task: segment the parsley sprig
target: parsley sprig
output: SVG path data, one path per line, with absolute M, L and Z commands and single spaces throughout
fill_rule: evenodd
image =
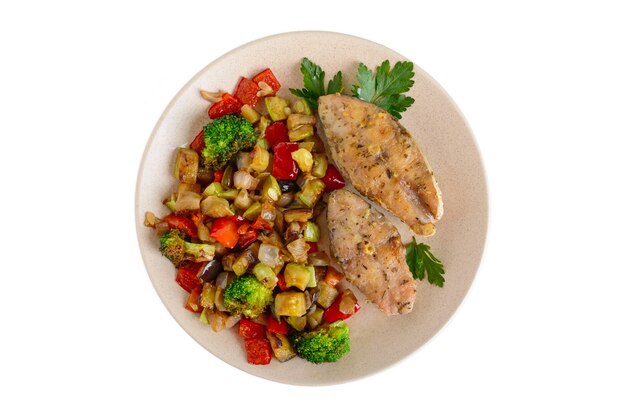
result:
M 357 77 L 357 84 L 352 86 L 352 94 L 356 97 L 364 101 L 370 102 L 389 112 L 389 113 L 400 120 L 401 114 L 416 101 L 411 97 L 402 94 L 408 92 L 414 83 L 413 78 L 414 74 L 412 62 L 406 61 L 397 62 L 391 69 L 389 60 L 385 60 L 380 66 L 376 67 L 375 73 L 364 64 L 360 63 L 358 67 Z
M 305 57 L 301 63 L 300 70 L 303 75 L 304 88 L 300 89 L 289 89 L 292 94 L 305 99 L 311 108 L 317 109 L 317 102 L 319 97 L 327 94 L 340 93 L 343 88 L 341 71 L 335 74 L 333 78 L 329 81 L 327 89 L 325 85 L 325 72 L 317 65 Z
M 445 273 L 443 263 L 432 254 L 428 245 L 421 243 L 418 245 L 414 237 L 413 240 L 406 248 L 406 261 L 409 268 L 415 279 L 423 280 L 426 274 L 427 275 L 429 283 L 441 287 L 443 287 L 445 280 L 443 274 Z

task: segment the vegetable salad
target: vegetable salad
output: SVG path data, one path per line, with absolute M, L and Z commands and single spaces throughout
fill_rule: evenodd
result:
M 330 266 L 329 256 L 317 248 L 321 230 L 315 220 L 323 208 L 323 194 L 344 186 L 345 182 L 338 170 L 329 162 L 323 144 L 316 132 L 316 116 L 309 100 L 301 98 L 291 101 L 278 95 L 281 85 L 269 67 L 250 78 L 241 77 L 232 94 L 201 91 L 203 97 L 213 101 L 208 110 L 209 121 L 188 146 L 177 149 L 172 173 L 178 182 L 177 189 L 162 201 L 170 212 L 161 218 L 150 212 L 146 212 L 145 225 L 153 228 L 159 238 L 160 252 L 175 266 L 175 282 L 189 294 L 184 307 L 215 332 L 237 327 L 249 364 L 269 364 L 273 358 L 283 362 L 298 356 L 314 363 L 335 362 L 350 351 L 349 329 L 345 321 L 361 308 L 357 299 L 349 289 L 341 289 L 342 273 Z

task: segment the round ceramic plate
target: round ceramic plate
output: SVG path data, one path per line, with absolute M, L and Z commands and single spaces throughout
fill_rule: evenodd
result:
M 345 91 L 349 91 L 360 61 L 372 69 L 388 58 L 392 63 L 409 59 L 382 45 L 348 35 L 324 32 L 297 32 L 271 36 L 244 45 L 217 59 L 202 70 L 182 88 L 162 114 L 146 146 L 137 181 L 135 212 L 138 238 L 144 262 L 151 280 L 159 296 L 171 314 L 187 333 L 214 355 L 241 370 L 266 379 L 297 385 L 319 385 L 339 383 L 370 375 L 402 360 L 415 351 L 437 333 L 451 317 L 462 301 L 472 283 L 481 259 L 487 230 L 488 207 L 485 177 L 478 149 L 469 127 L 456 105 L 439 85 L 415 63 L 415 83 L 409 93 L 416 101 L 404 114 L 401 121 L 419 143 L 434 171 L 442 192 L 445 209 L 444 217 L 438 222 L 436 235 L 425 240 L 445 266 L 445 286 L 440 288 L 423 281 L 418 282 L 418 293 L 413 312 L 404 316 L 387 317 L 372 305 L 365 302 L 360 312 L 348 320 L 351 331 L 351 352 L 337 363 L 313 364 L 297 357 L 283 364 L 274 359 L 267 367 L 247 364 L 243 345 L 234 329 L 215 332 L 198 320 L 198 316 L 184 309 L 187 294 L 174 281 L 174 267 L 158 251 L 158 239 L 153 230 L 143 226 L 145 211 L 152 211 L 163 217 L 167 212 L 161 201 L 176 188 L 172 172 L 174 150 L 189 143 L 208 121 L 207 112 L 208 104 L 199 94 L 200 89 L 211 91 L 233 90 L 240 76 L 252 76 L 268 66 L 272 69 L 283 86 L 279 95 L 292 98 L 287 87 L 302 88 L 302 78 L 299 68 L 302 58 L 307 57 L 324 69 L 328 79 L 339 70 L 343 71 Z M 410 235 L 405 228 L 400 228 L 404 241 L 408 243 Z M 355 289 L 358 298 L 364 300 L 363 295 Z

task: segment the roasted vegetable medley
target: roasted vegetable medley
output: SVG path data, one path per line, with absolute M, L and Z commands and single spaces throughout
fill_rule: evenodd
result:
M 208 110 L 210 120 L 188 146 L 176 149 L 173 171 L 179 187 L 162 202 L 170 212 L 161 218 L 151 212 L 146 212 L 145 225 L 154 228 L 160 239 L 160 252 L 176 267 L 175 280 L 189 295 L 185 307 L 215 332 L 237 326 L 249 364 L 269 364 L 273 356 L 282 363 L 297 355 L 313 363 L 335 362 L 350 351 L 349 329 L 344 321 L 359 310 L 359 303 L 350 289 L 342 289 L 342 274 L 330 266 L 329 256 L 317 248 L 321 230 L 315 221 L 323 207 L 324 194 L 345 185 L 341 174 L 328 160 L 323 144 L 316 132 L 316 116 L 305 99 L 288 100 L 278 95 L 281 85 L 269 68 L 249 79 L 242 76 L 233 94 L 201 92 L 203 97 L 214 101 Z

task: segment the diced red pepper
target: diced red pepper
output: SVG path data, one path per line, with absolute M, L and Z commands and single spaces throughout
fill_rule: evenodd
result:
M 194 211 L 190 214 L 190 218 L 196 227 L 204 220 L 204 214 L 200 211 Z
M 286 335 L 288 334 L 288 326 L 286 320 L 277 321 L 272 315 L 268 315 L 268 323 L 267 328 L 268 332 Z
M 267 68 L 261 72 L 253 77 L 253 81 L 258 84 L 261 82 L 265 82 L 273 89 L 273 93 L 269 95 L 275 95 L 276 91 L 277 93 L 281 87 L 281 85 L 273 73 L 270 68 Z
M 251 224 L 247 222 L 243 223 L 245 224 L 240 225 L 238 229 L 239 239 L 238 244 L 240 248 L 244 249 L 258 239 L 259 234 L 257 230 L 253 228 Z
M 257 83 L 251 80 L 244 77 L 241 77 L 239 82 L 236 87 L 234 95 L 242 104 L 247 104 L 253 107 L 257 104 L 258 96 L 257 98 L 257 93 L 260 89 Z
M 201 130 L 198 134 L 190 144 L 189 147 L 195 151 L 200 155 L 205 146 L 204 134 L 204 130 Z
M 327 168 L 326 175 L 322 179 L 325 185 L 325 191 L 328 192 L 345 187 L 345 181 L 341 174 L 338 170 L 333 164 L 329 164 Z
M 197 238 L 197 228 L 193 221 L 186 217 L 181 215 L 177 215 L 173 213 L 171 213 L 166 216 L 163 219 L 168 225 L 170 229 L 177 229 L 182 231 L 188 236 L 193 238 Z
M 309 247 L 308 253 L 310 254 L 318 252 L 318 244 L 315 242 L 308 242 L 306 243 Z
M 287 180 L 293 180 L 297 178 L 298 171 L 298 167 L 296 163 L 292 158 L 291 153 L 296 151 L 299 147 L 297 143 L 291 143 L 285 142 L 283 143 L 278 143 L 274 148 L 274 159 L 273 163 L 272 174 L 276 179 Z
M 214 172 L 214 182 L 216 182 L 220 183 L 223 177 L 224 173 L 224 171 L 220 170 Z
M 239 215 L 233 215 L 226 218 L 228 218 L 235 222 L 238 227 L 242 226 L 244 224 L 248 223 L 248 219 L 247 221 L 243 216 Z
M 271 231 L 273 227 L 272 226 L 268 221 L 264 219 L 259 215 L 251 226 L 253 229 L 258 230 L 263 229 L 269 231 Z
M 245 339 L 260 339 L 265 338 L 265 327 L 258 323 L 252 321 L 248 319 L 242 318 L 239 322 L 239 335 Z
M 202 286 L 200 285 L 191 290 L 189 295 L 185 307 L 185 309 L 195 313 L 199 313 L 202 312 L 202 307 L 200 304 L 200 295 L 202 291 Z
M 360 309 L 360 305 L 357 303 L 355 303 L 354 310 L 352 313 L 347 314 L 340 311 L 339 307 L 341 300 L 343 296 L 342 292 L 331 305 L 331 306 L 324 311 L 323 317 L 326 322 L 330 323 L 334 322 L 338 320 L 344 320 L 350 317 Z
M 228 217 L 224 217 L 220 218 L 217 218 L 213 223 L 210 230 L 210 237 L 218 241 L 227 248 L 233 248 L 237 244 L 239 237 L 237 232 L 238 228 L 236 222 Z
M 176 278 L 176 282 L 185 290 L 190 293 L 198 287 L 201 287 L 202 283 L 201 279 L 198 276 L 198 270 L 194 267 L 184 266 L 180 266 L 177 271 Z
M 278 274 L 277 277 L 277 284 L 279 287 L 281 291 L 285 291 L 288 289 L 285 278 L 284 277 L 282 274 Z
M 242 105 L 240 101 L 230 94 L 226 93 L 222 95 L 221 100 L 212 104 L 208 111 L 208 116 L 212 119 L 218 118 L 228 114 L 239 113 Z
M 258 365 L 266 365 L 271 362 L 272 354 L 271 345 L 269 341 L 265 337 L 260 339 L 248 339 L 244 340 L 246 354 L 248 363 Z
M 265 131 L 265 137 L 270 147 L 273 148 L 279 143 L 285 142 L 289 142 L 288 127 L 282 122 L 274 122 L 267 127 Z

